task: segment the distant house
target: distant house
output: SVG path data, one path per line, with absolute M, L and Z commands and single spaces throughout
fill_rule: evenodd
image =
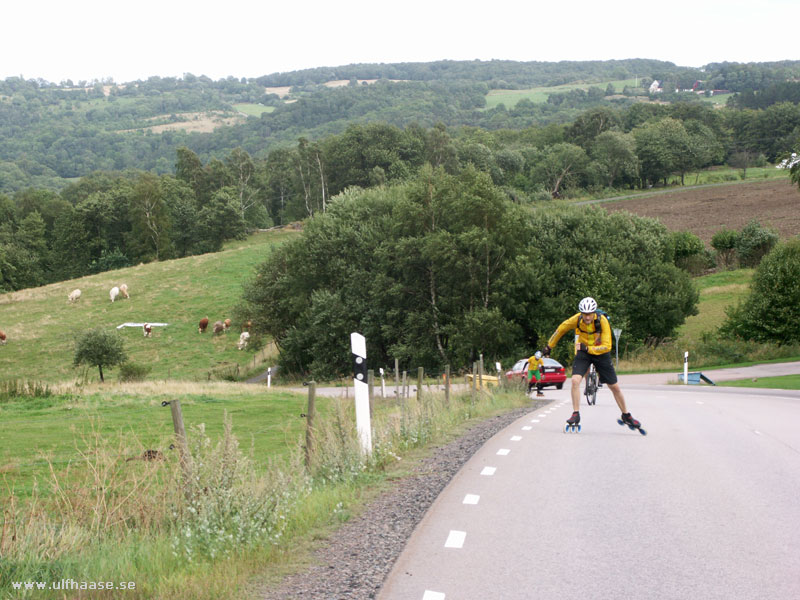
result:
M 651 84 L 649 88 L 649 93 L 652 94 L 659 93 L 663 92 L 659 81 L 658 80 L 654 80 Z

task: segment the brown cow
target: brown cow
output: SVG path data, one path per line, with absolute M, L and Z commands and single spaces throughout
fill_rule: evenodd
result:
M 2 331 L 0 331 L 0 344 L 5 344 L 7 339 L 6 334 Z
M 208 327 L 209 321 L 208 317 L 205 317 L 199 321 L 199 333 L 204 333 Z
M 230 328 L 231 324 L 231 320 L 230 318 L 226 318 L 224 321 L 223 326 L 224 324 L 224 330 L 226 331 Z
M 224 329 L 224 325 L 222 321 L 218 321 L 214 323 L 213 328 L 213 332 L 215 335 L 223 333 Z
M 144 337 L 151 337 L 152 333 L 152 326 L 148 323 L 144 323 L 143 327 L 143 331 Z

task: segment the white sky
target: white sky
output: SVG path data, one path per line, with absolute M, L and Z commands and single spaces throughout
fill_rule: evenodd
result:
M 502 59 L 526 61 L 592 60 L 647 58 L 670 61 L 681 66 L 697 66 L 720 61 L 757 62 L 800 59 L 800 44 L 796 35 L 797 0 L 709 0 L 616 0 L 528 1 L 515 8 L 512 2 L 412 0 L 385 3 L 378 0 L 282 0 L 226 3 L 203 0 L 141 0 L 134 2 L 107 0 L 20 0 L 4 3 L 0 19 L 0 78 L 19 76 L 56 82 L 112 78 L 118 83 L 157 76 L 205 75 L 216 80 L 229 76 L 250 77 L 314 67 L 366 63 L 423 62 L 438 60 Z

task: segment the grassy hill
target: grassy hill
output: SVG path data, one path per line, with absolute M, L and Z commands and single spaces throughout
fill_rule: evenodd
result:
M 7 344 L 0 348 L 0 380 L 34 380 L 53 383 L 82 379 L 84 370 L 72 367 L 75 335 L 94 327 L 115 328 L 124 322 L 166 322 L 168 326 L 154 328 L 152 338 L 143 338 L 141 327 L 120 329 L 130 361 L 152 367 L 149 379 L 207 380 L 209 376 L 224 370 L 257 366 L 270 356 L 264 352 L 256 353 L 236 350 L 240 327 L 236 322 L 225 335 L 198 334 L 197 322 L 206 315 L 212 323 L 229 317 L 241 294 L 241 285 L 265 257 L 269 247 L 294 234 L 287 230 L 255 234 L 244 241 L 231 242 L 220 252 L 156 263 L 145 264 L 36 288 L 0 295 L 0 327 L 8 336 Z M 131 298 L 110 303 L 109 289 L 126 282 Z M 69 304 L 66 297 L 76 287 L 83 291 L 78 303 Z M 86 370 L 89 381 L 98 379 L 97 368 Z M 118 369 L 111 369 L 105 376 L 112 382 L 118 377 Z

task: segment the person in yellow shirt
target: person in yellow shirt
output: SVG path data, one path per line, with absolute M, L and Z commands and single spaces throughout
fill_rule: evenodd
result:
M 528 376 L 529 380 L 528 385 L 528 392 L 530 392 L 534 385 L 534 380 L 537 390 L 537 397 L 543 397 L 542 388 L 542 380 L 544 372 L 544 368 L 541 351 L 536 351 L 535 354 L 528 359 Z
M 624 424 L 644 432 L 641 428 L 641 423 L 633 418 L 627 409 L 625 398 L 620 388 L 611 357 L 612 343 L 611 327 L 606 316 L 597 312 L 598 304 L 591 296 L 580 300 L 578 307 L 579 313 L 565 320 L 550 338 L 543 351 L 545 356 L 549 356 L 550 351 L 567 332 L 575 331 L 575 357 L 572 370 L 572 386 L 571 391 L 573 414 L 567 421 L 567 426 L 577 426 L 580 422 L 579 404 L 581 384 L 591 364 L 595 366 L 600 382 L 608 385 L 622 414 L 620 421 Z

